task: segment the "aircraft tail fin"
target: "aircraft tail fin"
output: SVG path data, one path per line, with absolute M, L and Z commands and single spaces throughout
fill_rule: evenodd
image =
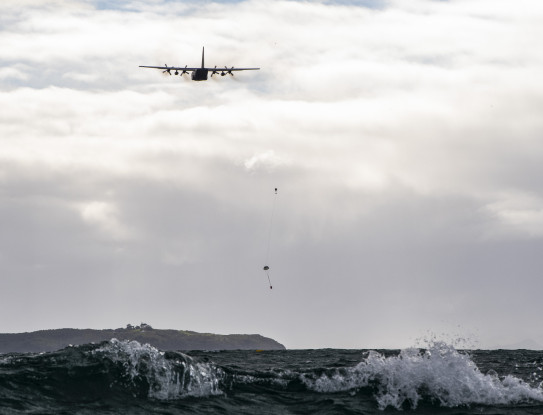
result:
M 204 46 L 202 49 L 202 68 L 204 68 Z

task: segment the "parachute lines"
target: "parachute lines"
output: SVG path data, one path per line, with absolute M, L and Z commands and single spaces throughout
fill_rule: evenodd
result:
M 265 264 L 267 264 L 268 264 L 270 251 L 271 240 L 273 221 L 275 213 L 276 206 L 277 194 L 278 189 L 276 187 L 275 190 L 275 194 L 273 202 L 272 212 L 270 220 L 268 235 L 267 242 L 266 253 Z M 270 288 L 271 289 L 273 288 L 271 284 L 270 275 L 269 277 L 269 272 L 270 266 L 266 265 L 263 268 L 267 275 Z

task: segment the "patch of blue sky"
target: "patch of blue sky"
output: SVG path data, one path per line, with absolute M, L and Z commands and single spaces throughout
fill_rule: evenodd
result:
M 385 8 L 387 4 L 387 0 L 324 0 L 324 4 L 337 5 L 353 6 L 369 8 L 374 9 L 381 9 Z
M 101 10 L 122 10 L 124 11 L 128 9 L 133 9 L 132 1 L 124 0 L 119 0 L 115 1 L 107 0 L 91 0 L 90 3 L 93 4 L 96 9 Z
M 387 0 L 314 0 L 312 1 L 333 5 L 338 5 L 355 6 L 376 9 L 381 9 L 386 7 Z M 104 10 L 122 10 L 126 11 L 131 10 L 136 10 L 138 2 L 134 2 L 133 0 L 89 0 L 94 4 L 97 9 Z M 192 0 L 163 0 L 156 3 L 169 4 L 170 3 L 183 4 L 188 4 L 217 3 L 241 3 L 248 0 L 200 0 L 196 2 Z M 308 0 L 289 0 L 292 1 L 300 1 L 305 2 Z
M 132 11 L 137 11 L 139 2 L 132 0 L 90 0 L 90 3 L 94 5 L 97 10 L 109 10 Z M 196 1 L 192 0 L 163 0 L 152 2 L 158 5 L 162 4 L 166 5 L 171 4 L 186 4 L 193 5 L 209 3 L 240 3 L 247 0 L 200 0 Z

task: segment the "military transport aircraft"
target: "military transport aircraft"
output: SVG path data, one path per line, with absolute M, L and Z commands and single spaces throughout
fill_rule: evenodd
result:
M 211 72 L 211 77 L 216 74 L 220 74 L 221 76 L 225 76 L 226 74 L 235 75 L 231 72 L 237 71 L 254 70 L 258 70 L 261 68 L 237 68 L 233 67 L 229 68 L 225 66 L 224 70 L 216 66 L 213 68 L 206 68 L 204 65 L 204 47 L 202 50 L 202 65 L 200 68 L 192 67 L 178 67 L 172 66 L 170 67 L 166 65 L 164 66 L 139 66 L 145 68 L 149 68 L 162 69 L 164 73 L 172 74 L 171 72 L 173 69 L 175 75 L 181 75 L 188 74 L 189 71 L 192 71 L 191 76 L 192 81 L 204 81 L 208 79 L 208 72 Z

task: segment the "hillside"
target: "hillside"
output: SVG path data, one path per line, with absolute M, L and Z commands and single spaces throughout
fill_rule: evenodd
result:
M 16 333 L 0 334 L 0 353 L 19 352 L 41 352 L 58 350 L 69 345 L 77 345 L 108 340 L 115 338 L 119 340 L 135 340 L 141 343 L 148 343 L 161 350 L 249 350 L 253 349 L 272 350 L 284 350 L 284 346 L 272 339 L 256 334 L 238 334 L 222 335 L 189 331 L 155 329 L 143 322 L 141 326 L 133 326 L 129 325 L 125 328 L 100 330 L 88 329 L 74 329 L 70 328 L 38 331 L 25 333 Z

